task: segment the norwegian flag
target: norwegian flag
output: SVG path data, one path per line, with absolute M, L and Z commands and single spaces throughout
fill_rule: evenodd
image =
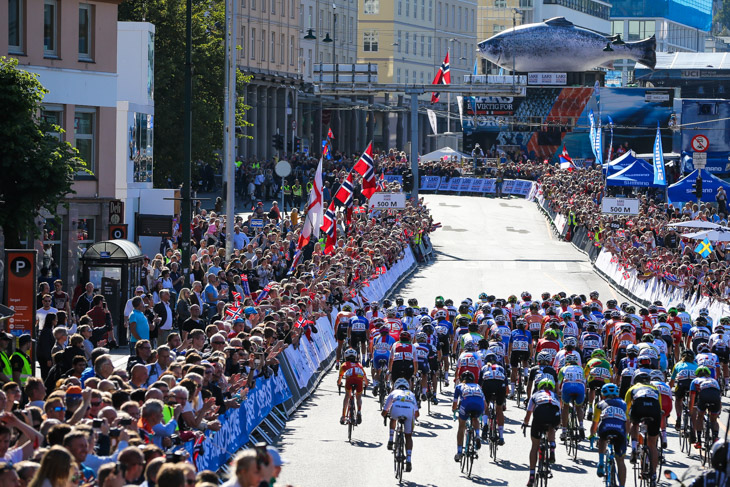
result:
M 437 72 L 432 84 L 442 84 L 446 85 L 451 84 L 450 72 L 449 57 L 449 53 L 447 50 L 446 56 L 442 64 Z M 440 92 L 432 92 L 431 103 L 432 104 L 439 102 L 440 96 Z
M 629 272 L 628 271 L 624 271 L 623 275 L 622 273 L 623 279 L 627 280 L 631 277 Z
M 569 155 L 567 149 L 565 145 L 563 145 L 563 149 L 561 154 L 559 155 L 560 165 L 560 169 L 567 169 L 568 171 L 572 171 L 576 169 L 576 167 L 572 159 Z
M 354 214 L 364 214 L 365 212 L 365 207 L 363 206 L 358 206 L 353 208 L 355 209 L 353 210 Z
M 323 222 L 320 231 L 328 235 L 331 233 L 336 226 L 336 216 L 335 205 L 334 201 L 332 201 L 323 216 Z
M 377 189 L 377 191 L 383 192 L 386 188 L 386 181 L 384 177 L 384 173 L 381 173 L 381 174 L 376 183 Z
M 325 255 L 329 255 L 334 252 L 337 238 L 337 229 L 336 224 L 332 224 L 329 230 L 326 234 L 324 253 Z
M 232 321 L 234 321 L 237 319 L 242 317 L 243 310 L 241 307 L 237 306 L 233 306 L 226 309 L 225 314 L 228 318 L 229 316 Z
M 247 297 L 251 295 L 250 289 L 248 281 L 246 274 L 241 274 L 241 285 L 245 296 L 247 296 Z
M 261 291 L 257 297 L 255 301 L 256 304 L 258 304 L 262 301 L 268 297 L 269 292 L 271 289 L 271 285 L 267 284 Z
M 378 191 L 375 178 L 372 148 L 372 140 L 353 168 L 355 171 L 363 177 L 361 193 L 367 198 L 370 199 L 374 193 Z
M 311 342 L 311 337 L 312 331 L 311 326 L 312 322 L 308 320 L 305 320 L 303 316 L 300 316 L 296 323 L 294 327 L 303 329 L 305 335 Z
M 330 139 L 335 139 L 335 137 L 332 131 L 331 126 L 329 129 L 328 127 L 328 131 L 327 138 Z
M 241 299 L 241 297 L 240 293 L 233 291 L 232 294 L 233 297 L 235 302 L 238 303 L 240 303 Z
M 351 172 L 343 182 L 338 190 L 335 195 L 335 199 L 340 202 L 344 206 L 348 206 L 352 204 L 354 190 L 353 189 L 353 181 L 352 174 Z
M 294 271 L 294 270 L 297 266 L 302 254 L 302 250 L 298 248 L 293 257 L 292 263 L 288 272 L 287 271 L 287 276 L 292 275 Z

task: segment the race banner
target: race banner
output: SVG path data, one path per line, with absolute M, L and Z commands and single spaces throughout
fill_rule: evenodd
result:
M 441 178 L 438 176 L 422 176 L 421 179 L 421 191 L 435 191 L 439 189 Z

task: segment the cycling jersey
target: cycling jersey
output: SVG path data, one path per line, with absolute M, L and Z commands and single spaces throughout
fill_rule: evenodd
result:
M 391 418 L 396 418 L 405 417 L 404 432 L 407 434 L 411 434 L 413 430 L 413 424 L 415 416 L 415 412 L 418 411 L 418 404 L 414 393 L 408 390 L 396 389 L 389 394 L 385 400 L 383 409 L 389 412 Z
M 427 368 L 429 356 L 431 355 L 432 345 L 425 343 L 418 343 L 415 348 L 419 369 Z
M 719 365 L 719 361 L 717 355 L 713 353 L 703 353 L 695 356 L 695 361 L 698 366 L 704 366 L 710 369 L 712 379 L 716 377 L 716 369 Z
M 636 343 L 636 339 L 633 333 L 629 332 L 623 332 L 615 336 L 612 349 L 613 351 L 613 356 L 616 357 L 620 349 L 624 355 L 625 351 L 628 346 Z
M 494 354 L 499 358 L 500 364 L 504 365 L 505 363 L 506 352 L 504 348 L 500 342 L 491 343 L 485 352 L 480 355 L 485 356 L 489 354 Z
M 390 330 L 390 334 L 395 340 L 399 340 L 400 336 L 400 332 L 403 330 L 403 326 L 401 320 L 397 318 L 390 317 L 386 319 L 385 326 L 388 326 Z
M 557 341 L 550 340 L 543 338 L 537 342 L 536 354 L 542 352 L 540 351 L 545 351 L 551 355 L 551 362 L 557 354 L 561 348 L 561 344 Z
M 538 313 L 533 314 L 528 312 L 524 317 L 527 323 L 527 328 L 534 337 L 538 337 L 542 330 L 543 320 L 543 316 Z
M 479 377 L 479 374 L 483 364 L 478 354 L 474 352 L 464 352 L 459 356 L 457 364 L 456 377 L 460 377 L 463 372 L 468 371 L 472 372 L 475 378 Z
M 569 355 L 576 357 L 579 365 L 582 364 L 582 358 L 577 350 L 575 350 L 568 352 L 565 350 L 560 350 L 556 355 L 553 360 L 552 365 L 555 370 L 560 370 L 565 364 L 566 357 Z
M 720 387 L 718 383 L 715 379 L 707 377 L 698 377 L 693 379 L 690 385 L 690 391 L 698 392 L 702 391 L 706 389 L 715 389 L 720 390 Z
M 709 328 L 695 326 L 690 329 L 688 333 L 688 337 L 690 338 L 693 351 L 697 352 L 697 347 L 702 343 L 707 343 L 711 335 Z
M 504 325 L 494 324 L 490 329 L 490 337 L 500 337 L 503 346 L 506 352 L 509 346 L 512 330 L 508 326 Z
M 602 348 L 603 342 L 601 336 L 596 333 L 592 332 L 584 332 L 581 336 L 579 341 L 579 345 L 583 353 L 584 358 L 590 357 L 591 353 L 597 349 Z
M 460 313 L 452 320 L 453 326 L 456 327 L 458 326 L 457 323 L 460 318 L 468 318 L 470 322 L 473 320 L 472 315 L 468 314 L 462 314 Z
M 393 362 L 413 362 L 415 355 L 414 346 L 409 343 L 396 342 L 396 343 L 392 345 L 391 351 Z
M 373 363 L 377 365 L 379 360 L 383 360 L 387 363 L 389 361 L 391 349 L 396 342 L 391 335 L 387 335 L 383 336 L 379 335 L 373 339 Z
M 594 408 L 593 415 L 593 423 L 597 425 L 596 431 L 599 438 L 605 441 L 611 437 L 615 455 L 620 458 L 624 456 L 627 450 L 626 437 L 627 405 L 621 398 L 610 398 L 599 401 Z
M 485 398 L 481 387 L 475 383 L 458 383 L 455 388 L 453 404 L 459 406 L 459 419 L 464 420 L 470 417 L 477 417 L 483 414 L 485 409 Z
M 671 327 L 672 331 L 672 336 L 675 343 L 678 343 L 682 336 L 682 330 L 683 324 L 682 319 L 678 316 L 672 316 L 670 315 L 667 320 L 667 324 Z
M 688 333 L 692 326 L 692 320 L 690 315 L 686 312 L 679 312 L 677 316 L 681 321 L 682 323 L 682 331 L 683 335 L 689 334 Z
M 633 403 L 633 401 L 646 400 L 656 400 L 658 406 L 660 394 L 658 390 L 655 386 L 640 383 L 633 386 L 627 391 L 626 398 L 627 409 L 630 411 Z
M 555 406 L 560 410 L 560 401 L 556 395 L 553 391 L 541 390 L 537 390 L 531 397 L 528 403 L 527 407 L 527 411 L 533 411 L 537 408 L 543 406 Z
M 547 365 L 534 365 L 530 370 L 528 378 L 528 382 L 532 382 L 536 384 L 544 377 L 550 377 L 553 381 L 557 383 L 558 378 L 558 374 L 551 366 Z
M 619 362 L 618 369 L 622 377 L 632 377 L 634 372 L 639 366 L 638 358 L 625 357 Z
M 505 370 L 501 365 L 495 364 L 488 364 L 483 366 L 480 372 L 480 380 L 483 381 L 494 380 L 505 381 L 505 386 L 506 384 L 507 376 Z
M 369 326 L 369 321 L 364 317 L 355 316 L 350 319 L 350 329 L 352 333 L 364 333 L 368 330 Z
M 511 332 L 510 341 L 511 348 L 512 352 L 528 352 L 532 341 L 532 334 L 528 331 L 516 329 Z
M 610 364 L 607 360 L 599 358 L 594 358 L 589 360 L 585 367 L 585 374 L 589 383 L 596 381 L 606 383 L 611 382 L 612 369 Z
M 564 337 L 573 337 L 578 338 L 580 331 L 577 324 L 573 321 L 568 321 L 563 323 L 562 331 Z
M 475 332 L 468 332 L 462 335 L 461 334 L 459 341 L 462 351 L 467 343 L 472 343 L 476 346 L 483 337 L 483 336 Z
M 345 386 L 348 391 L 350 387 L 354 385 L 358 394 L 362 394 L 364 382 L 368 379 L 367 378 L 365 371 L 362 365 L 356 362 L 352 362 L 346 361 L 341 365 L 339 373 L 339 379 L 345 378 Z
M 494 401 L 498 407 L 505 404 L 506 393 L 508 385 L 508 377 L 503 367 L 497 364 L 487 364 L 482 367 L 481 372 L 480 382 L 483 393 L 487 402 Z
M 667 417 L 671 414 L 672 408 L 672 403 L 673 395 L 671 389 L 669 385 L 662 381 L 656 380 L 652 380 L 651 384 L 659 390 L 662 409 L 664 416 Z
M 728 336 L 721 334 L 715 333 L 710 336 L 708 343 L 712 352 L 717 354 L 717 351 L 724 351 L 728 350 L 729 346 Z

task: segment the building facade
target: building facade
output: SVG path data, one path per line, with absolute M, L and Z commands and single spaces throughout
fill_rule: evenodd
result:
M 109 202 L 115 198 L 116 176 L 117 35 L 117 7 L 121 0 L 90 1 L 68 0 L 0 0 L 0 12 L 8 12 L 7 20 L 0 20 L 0 54 L 18 58 L 19 67 L 38 75 L 40 81 L 49 92 L 44 99 L 43 117 L 60 126 L 65 131 L 58 136 L 76 147 L 92 174 L 78 173 L 73 188 L 76 193 L 67 197 L 69 209 L 59 208 L 61 219 L 45 218 L 39 223 L 45 227 L 44 239 L 38 243 L 43 271 L 62 278 L 72 290 L 79 273 L 78 258 L 92 242 L 108 239 L 109 217 Z
M 678 52 L 704 52 L 707 38 L 712 28 L 713 0 L 668 0 L 660 2 L 649 0 L 612 0 L 611 19 L 611 34 L 620 34 L 625 41 L 634 41 L 655 35 L 657 43 L 657 52 L 671 53 Z M 622 85 L 626 85 L 633 82 L 634 60 L 621 60 L 614 63 L 614 70 Z

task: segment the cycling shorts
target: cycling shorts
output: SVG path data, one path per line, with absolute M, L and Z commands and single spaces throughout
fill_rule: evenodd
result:
M 662 339 L 663 339 L 667 346 L 667 350 L 670 351 L 672 350 L 673 344 L 673 337 L 670 335 L 662 335 Z
M 529 360 L 529 351 L 512 351 L 510 358 L 510 366 L 514 368 L 518 367 L 525 361 Z
M 562 385 L 561 392 L 561 396 L 563 403 L 568 404 L 573 401 L 575 402 L 576 406 L 580 406 L 584 403 L 585 399 L 586 392 L 585 385 L 580 383 L 567 383 Z
M 351 332 L 351 338 L 350 342 L 351 347 L 357 350 L 358 346 L 362 343 L 368 344 L 367 336 L 367 332 Z
M 397 402 L 393 404 L 390 410 L 390 415 L 391 419 L 396 419 L 400 417 L 405 417 L 406 419 L 404 426 L 404 434 L 411 434 L 413 430 L 415 411 L 413 407 L 406 406 L 402 406 Z
M 726 364 L 730 362 L 730 351 L 727 348 L 723 349 L 716 349 L 711 351 L 716 354 L 720 363 Z
M 625 398 L 626 394 L 630 388 L 631 386 L 632 375 L 628 375 L 626 376 L 621 376 L 621 380 L 619 389 L 620 389 L 619 393 L 619 397 L 621 398 Z
M 409 381 L 411 380 L 414 374 L 414 367 L 412 361 L 405 361 L 401 360 L 393 363 L 391 374 L 391 380 L 394 384 L 396 380 L 400 378 L 404 378 Z
M 347 339 L 347 327 L 338 327 L 337 332 L 336 339 L 339 341 L 343 341 Z
M 719 413 L 721 409 L 721 390 L 713 388 L 709 388 L 698 392 L 696 406 L 701 411 L 708 411 L 711 413 Z
M 497 406 L 501 406 L 505 404 L 506 400 L 506 389 L 504 381 L 495 379 L 483 381 L 482 388 L 483 393 L 487 402 L 494 400 Z
M 620 348 L 616 350 L 616 355 L 614 358 L 614 362 L 616 363 L 620 363 L 622 359 L 626 357 L 627 356 L 626 349 L 627 348 Z
M 593 379 L 588 382 L 588 386 L 589 390 L 600 390 L 607 382 L 603 379 Z
M 419 361 L 418 364 L 418 369 L 421 373 L 425 375 L 429 373 L 430 373 L 430 365 L 428 361 L 424 361 L 424 362 Z
M 434 372 L 438 370 L 439 366 L 438 359 L 436 355 L 433 356 L 428 358 L 428 363 L 431 371 Z
M 372 359 L 374 364 L 376 368 L 385 367 L 387 367 L 389 361 L 390 355 L 388 352 L 382 353 L 376 353 L 378 352 L 374 353 Z M 380 361 L 385 362 L 381 365 L 378 365 Z
M 441 352 L 443 357 L 448 357 L 448 356 L 450 352 L 449 340 L 446 338 L 439 338 L 438 347 L 438 351 L 440 351 Z
M 601 440 L 606 440 L 610 439 L 611 443 L 613 444 L 615 457 L 622 458 L 627 452 L 627 446 L 625 425 L 619 425 L 615 423 L 601 422 L 599 425 L 597 433 Z
M 658 435 L 660 431 L 662 410 L 658 399 L 648 398 L 641 398 L 634 401 L 630 411 L 630 418 L 632 422 L 638 424 L 645 418 L 647 419 L 647 431 L 650 436 L 654 436 Z
M 546 431 L 550 428 L 557 428 L 560 424 L 561 420 L 559 407 L 553 404 L 544 404 L 536 407 L 533 412 L 533 419 L 530 433 L 532 438 L 539 439 L 542 432 Z
M 473 396 L 475 397 L 469 397 L 461 400 L 459 407 L 459 419 L 465 420 L 469 417 L 478 417 L 484 414 L 485 406 L 484 400 L 480 397 Z
M 354 377 L 350 377 L 346 379 L 345 386 L 346 390 L 350 390 L 353 385 L 356 387 L 356 394 L 362 394 L 363 388 L 364 383 L 363 378 Z
M 692 379 L 683 379 L 685 380 L 680 380 L 677 384 L 674 392 L 675 396 L 675 401 L 679 402 L 681 403 L 686 395 L 688 394 L 690 385 L 691 385 Z

